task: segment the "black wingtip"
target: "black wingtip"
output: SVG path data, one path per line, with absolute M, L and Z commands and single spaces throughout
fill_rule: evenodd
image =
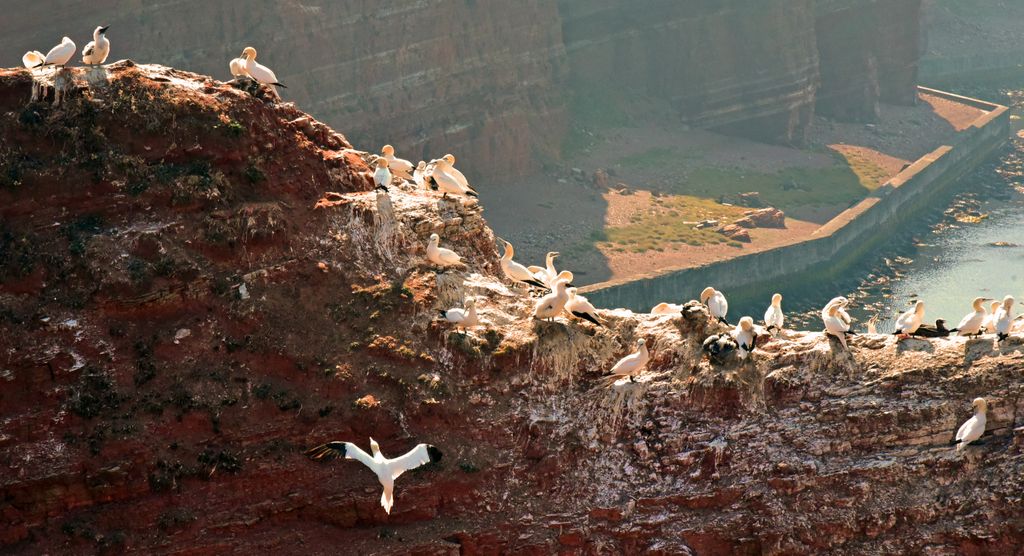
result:
M 308 450 L 304 453 L 309 459 L 317 461 L 330 460 L 336 457 L 345 457 L 346 453 L 345 443 L 341 442 L 332 442 L 320 445 Z
M 578 318 L 588 321 L 598 326 L 604 326 L 596 318 L 591 315 L 587 313 L 573 311 L 572 314 Z
M 524 283 L 540 288 L 547 289 L 546 285 L 538 281 L 534 280 L 528 280 L 524 282 Z
M 470 189 L 467 190 L 467 195 L 470 196 L 477 198 L 478 198 L 478 194 L 474 190 Z
M 271 84 L 277 86 L 284 88 L 288 88 L 287 86 L 282 83 L 278 82 Z
M 439 449 L 432 445 L 428 445 L 427 448 L 428 455 L 431 463 L 435 463 L 441 461 L 443 454 Z

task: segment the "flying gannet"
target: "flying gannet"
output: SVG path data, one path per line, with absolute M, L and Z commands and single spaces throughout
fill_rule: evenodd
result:
M 376 169 L 373 176 L 376 189 L 382 189 L 386 192 L 392 181 L 392 174 L 389 167 L 389 161 L 384 157 L 376 159 Z
M 479 321 L 476 313 L 475 302 L 472 298 L 465 302 L 465 309 L 455 308 L 447 310 L 439 310 L 440 315 L 449 322 L 455 324 L 456 328 L 460 328 L 464 330 L 479 325 Z
M 395 148 L 391 145 L 385 145 L 382 149 L 382 156 L 389 162 L 389 166 L 394 173 L 400 178 L 407 180 L 413 180 L 413 164 L 407 160 L 402 159 L 395 157 Z
M 824 322 L 826 333 L 837 338 L 845 349 L 849 349 L 846 337 L 849 330 L 849 325 L 839 314 L 839 304 L 829 305 Z
M 106 38 L 105 34 L 109 26 L 99 26 L 94 31 L 93 36 L 93 40 L 88 43 L 83 50 L 83 63 L 89 65 L 99 65 L 104 63 L 108 56 L 110 51 L 110 41 Z
M 574 316 L 581 319 L 586 320 L 598 326 L 604 326 L 597 317 L 596 308 L 583 296 L 577 294 L 577 289 L 575 287 L 566 289 L 569 296 L 569 298 L 564 309 Z
M 681 305 L 664 302 L 653 307 L 650 312 L 653 315 L 668 315 L 682 312 L 683 306 Z
M 368 454 L 352 443 L 347 442 L 333 441 L 308 450 L 305 454 L 310 458 L 317 461 L 341 458 L 358 460 L 376 474 L 383 488 L 381 504 L 388 515 L 394 503 L 393 490 L 395 480 L 405 472 L 428 463 L 439 462 L 442 458 L 442 453 L 435 446 L 421 443 L 404 455 L 391 459 L 386 459 L 380 451 L 378 443 L 370 437 L 370 445 L 373 455 Z
M 1006 296 L 1001 305 L 996 311 L 993 317 L 994 323 L 994 331 L 997 335 L 997 338 L 1000 342 L 1008 338 L 1013 321 L 1012 308 L 1015 301 L 1012 296 Z
M 284 84 L 280 83 L 272 70 L 265 66 L 256 62 L 257 52 L 255 48 L 251 47 L 246 47 L 241 54 L 244 61 L 244 67 L 246 74 L 258 82 L 264 84 L 286 88 Z
M 897 318 L 894 333 L 902 338 L 909 336 L 916 336 L 918 331 L 922 324 L 925 311 L 925 306 L 924 301 L 918 299 L 914 308 L 903 313 Z
M 708 307 L 710 314 L 721 322 L 727 325 L 729 324 L 725 317 L 728 311 L 728 304 L 727 300 L 722 292 L 718 291 L 711 287 L 707 287 L 702 292 L 700 296 L 700 301 Z
M 634 378 L 643 368 L 648 362 L 650 358 L 645 339 L 641 338 L 636 341 L 636 350 L 632 353 L 619 360 L 609 371 L 612 381 L 629 376 L 630 382 L 635 381 Z
M 550 322 L 564 311 L 569 298 L 567 290 L 568 282 L 564 280 L 559 280 L 554 283 L 552 292 L 540 298 L 535 305 L 533 316 L 538 319 L 548 319 Z
M 75 44 L 69 37 L 63 37 L 62 42 L 49 51 L 44 58 L 43 65 L 65 66 L 73 57 L 77 49 Z
M 783 298 L 781 294 L 777 293 L 772 295 L 771 303 L 764 315 L 764 323 L 767 331 L 775 335 L 781 332 L 783 328 L 784 319 L 784 315 L 781 307 L 781 303 Z
M 752 317 L 746 316 L 740 319 L 737 325 L 732 332 L 732 336 L 735 340 L 739 349 L 738 353 L 741 359 L 745 359 L 756 347 L 756 333 L 754 330 L 754 323 Z
M 505 275 L 514 282 L 519 283 L 523 283 L 540 288 L 548 287 L 541 281 L 537 280 L 529 270 L 521 264 L 513 260 L 514 252 L 513 246 L 509 241 L 504 241 L 505 247 L 505 251 L 500 260 L 500 267 Z
M 461 257 L 456 253 L 449 249 L 439 247 L 439 235 L 435 233 L 430 236 L 426 250 L 426 254 L 429 261 L 441 267 L 453 266 L 461 264 Z
M 986 426 L 987 401 L 980 397 L 973 400 L 972 407 L 975 411 L 974 415 L 960 426 L 956 434 L 955 440 L 953 442 L 956 446 L 956 451 L 959 452 L 966 448 L 967 445 L 977 440 L 984 434 Z
M 985 321 L 987 314 L 983 304 L 987 301 L 991 301 L 991 298 L 977 297 L 972 304 L 974 311 L 964 316 L 957 327 L 950 331 L 955 332 L 960 336 L 977 336 L 981 334 L 983 325 Z
M 22 61 L 25 68 L 32 69 L 42 65 L 45 59 L 45 55 L 38 51 L 28 51 L 23 56 Z

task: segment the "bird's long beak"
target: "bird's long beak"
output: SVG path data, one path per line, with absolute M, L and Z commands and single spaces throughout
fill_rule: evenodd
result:
M 108 30 L 109 26 L 104 26 L 100 28 L 100 33 L 104 33 Z

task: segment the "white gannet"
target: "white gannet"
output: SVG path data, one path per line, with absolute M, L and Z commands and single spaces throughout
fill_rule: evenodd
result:
M 67 37 L 63 37 L 62 42 L 50 50 L 44 58 L 43 65 L 65 66 L 75 54 L 77 47 L 73 41 Z
M 433 169 L 430 173 L 431 177 L 437 185 L 439 190 L 446 196 L 450 193 L 456 195 L 478 197 L 477 192 L 467 185 L 463 185 L 457 178 L 445 169 L 450 167 L 444 159 L 431 161 Z
M 455 157 L 451 154 L 445 154 L 439 162 L 443 170 L 454 178 L 464 187 L 471 189 L 465 175 L 454 166 L 455 162 Z
M 449 322 L 455 324 L 457 328 L 467 329 L 479 325 L 479 321 L 477 315 L 475 307 L 475 302 L 472 298 L 465 302 L 465 309 L 455 308 L 447 310 L 439 310 L 440 315 Z
M 846 309 L 850 302 L 848 298 L 840 296 L 841 297 L 836 297 L 830 300 L 821 311 L 821 315 L 823 320 L 828 316 L 830 308 L 834 305 L 838 306 L 837 315 L 848 327 L 852 324 L 852 320 Z
M 394 174 L 403 179 L 412 180 L 413 178 L 412 172 L 414 167 L 408 160 L 400 159 L 395 156 L 395 148 L 391 145 L 385 145 L 382 149 L 382 155 L 388 162 L 390 167 Z
M 702 292 L 700 296 L 700 301 L 708 307 L 710 314 L 724 324 L 729 324 L 725 317 L 728 311 L 728 304 L 727 300 L 722 292 L 718 291 L 711 287 L 707 287 Z
M 431 178 L 427 173 L 427 165 L 425 161 L 420 161 L 412 173 L 412 180 L 416 186 L 417 189 L 422 190 L 427 190 L 431 189 L 429 182 Z
M 536 303 L 533 316 L 538 319 L 545 319 L 552 320 L 563 312 L 568 301 L 569 297 L 567 290 L 568 281 L 563 280 L 559 280 L 554 283 L 553 291 L 539 299 Z
M 308 457 L 317 461 L 341 458 L 358 460 L 375 473 L 383 488 L 381 505 L 389 515 L 394 502 L 393 490 L 395 480 L 405 472 L 428 463 L 439 462 L 442 458 L 442 452 L 432 445 L 421 443 L 404 455 L 391 459 L 386 459 L 380 451 L 378 443 L 370 437 L 370 445 L 373 455 L 368 454 L 352 443 L 336 441 L 329 442 L 306 451 Z
M 553 289 L 554 283 L 559 280 L 563 280 L 567 283 L 568 287 L 573 287 L 574 276 L 572 272 L 567 270 L 563 270 L 556 275 L 554 280 L 548 280 L 547 285 L 548 289 Z
M 955 332 L 960 336 L 976 336 L 981 334 L 983 325 L 985 321 L 987 314 L 983 304 L 987 301 L 991 301 L 991 298 L 977 297 L 972 304 L 974 311 L 964 316 L 957 327 L 950 331 Z
M 922 324 L 925 312 L 925 306 L 924 301 L 918 299 L 914 308 L 903 313 L 897 318 L 894 333 L 900 337 L 915 336 Z
M 45 55 L 38 51 L 28 51 L 23 56 L 22 61 L 25 68 L 32 69 L 42 65 L 45 59 Z
M 373 176 L 376 189 L 382 189 L 387 191 L 392 181 L 392 174 L 389 167 L 389 161 L 384 158 L 377 158 L 376 163 L 377 168 L 375 171 Z
M 110 51 L 110 41 L 106 38 L 105 34 L 109 26 L 99 26 L 94 31 L 93 36 L 93 40 L 86 44 L 82 52 L 83 56 L 82 60 L 84 64 L 91 65 L 99 65 L 104 63 L 108 56 Z
M 285 84 L 280 83 L 272 70 L 265 66 L 256 62 L 257 52 L 253 47 L 246 47 L 241 54 L 244 61 L 244 67 L 246 74 L 258 82 L 264 84 L 286 88 Z
M 426 250 L 426 254 L 429 261 L 441 267 L 453 266 L 461 264 L 461 257 L 456 253 L 449 249 L 439 247 L 439 235 L 435 233 L 430 236 Z
M 984 434 L 986 426 L 987 401 L 983 398 L 975 398 L 972 403 L 972 407 L 975 411 L 974 415 L 960 426 L 956 434 L 955 440 L 952 442 L 956 444 L 956 451 L 960 452 L 970 443 L 977 440 Z
M 682 312 L 683 306 L 681 305 L 664 302 L 655 306 L 651 309 L 650 314 L 655 315 L 668 315 Z
M 982 332 L 995 333 L 995 314 L 1002 304 L 1000 301 L 993 300 L 990 306 L 989 311 L 982 325 Z
M 739 355 L 743 360 L 756 348 L 756 333 L 754 330 L 754 323 L 752 317 L 746 316 L 740 319 L 737 325 L 732 332 L 732 336 L 736 341 L 739 351 Z
M 574 287 L 566 289 L 569 297 L 565 307 L 566 311 L 576 317 L 590 322 L 598 326 L 604 326 L 597 317 L 596 308 L 583 296 L 577 294 L 577 289 Z
M 823 320 L 827 334 L 834 336 L 837 338 L 845 349 L 849 349 L 846 338 L 849 329 L 849 325 L 839 314 L 839 305 L 829 305 L 826 316 Z
M 632 353 L 619 360 L 609 371 L 610 377 L 613 381 L 628 376 L 633 382 L 635 375 L 639 373 L 648 362 L 650 358 L 645 339 L 641 338 L 636 341 L 636 350 Z
M 241 57 L 237 57 L 232 59 L 229 64 L 229 68 L 231 75 L 235 78 L 244 77 L 248 77 L 245 67 L 245 59 Z
M 541 288 L 548 287 L 541 281 L 537 280 L 529 270 L 521 264 L 513 260 L 514 252 L 514 248 L 510 242 L 504 241 L 505 247 L 505 251 L 500 260 L 500 266 L 505 275 L 514 282 L 522 283 Z
M 764 323 L 767 331 L 775 335 L 783 330 L 784 316 L 781 306 L 781 302 L 783 298 L 781 294 L 776 293 L 772 295 L 771 303 L 764 315 Z
M 993 318 L 994 322 L 994 331 L 997 335 L 999 341 L 1005 340 L 1009 335 L 1013 321 L 1012 308 L 1015 301 L 1012 296 L 1006 296 L 1001 305 L 996 311 Z

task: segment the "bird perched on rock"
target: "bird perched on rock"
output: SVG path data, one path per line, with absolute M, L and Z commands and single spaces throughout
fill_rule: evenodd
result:
M 99 26 L 94 31 L 93 36 L 93 40 L 88 43 L 83 50 L 83 63 L 89 65 L 99 65 L 104 63 L 108 56 L 110 51 L 110 41 L 104 36 L 109 26 Z
M 373 177 L 376 189 L 381 189 L 387 191 L 392 182 L 392 174 L 389 167 L 389 161 L 383 157 L 377 159 L 375 164 L 376 168 Z
M 655 306 L 651 309 L 650 314 L 655 315 L 668 315 L 682 312 L 683 306 L 681 305 L 664 302 Z
M 238 57 L 232 59 L 229 64 L 229 68 L 231 75 L 235 78 L 248 77 L 245 67 L 245 59 L 242 57 Z
M 387 160 L 390 168 L 396 176 L 403 179 L 412 181 L 413 177 L 412 173 L 414 168 L 410 161 L 395 157 L 395 148 L 391 145 L 385 145 L 382 149 L 382 157 Z
M 413 171 L 412 176 L 412 180 L 418 190 L 428 190 L 432 189 L 431 184 L 431 177 L 427 169 L 427 163 L 424 161 L 420 161 L 417 166 Z
M 729 324 L 726 318 L 728 310 L 728 303 L 726 298 L 722 292 L 718 291 L 711 287 L 707 287 L 702 292 L 699 300 L 707 306 L 712 317 L 727 325 Z
M 995 317 L 996 313 L 1002 304 L 1001 301 L 993 300 L 990 305 L 988 313 L 982 325 L 981 331 L 991 334 L 996 333 L 996 321 Z
M 474 189 L 463 183 L 452 173 L 457 171 L 444 159 L 432 160 L 433 169 L 431 175 L 439 190 L 443 192 L 445 197 L 449 194 L 464 196 L 478 197 L 478 193 Z
M 442 267 L 455 266 L 461 264 L 461 257 L 453 251 L 439 246 L 439 235 L 435 233 L 430 236 L 426 250 L 427 259 L 431 262 Z
M 505 250 L 500 260 L 500 266 L 504 274 L 511 280 L 517 283 L 521 283 L 540 288 L 548 287 L 541 281 L 536 279 L 525 266 L 513 260 L 514 252 L 513 244 L 504 240 Z
M 440 159 L 439 164 L 443 171 L 449 174 L 465 188 L 471 188 L 464 174 L 455 167 L 455 157 L 451 154 L 446 154 Z
M 566 311 L 576 317 L 590 322 L 598 326 L 603 326 L 597 315 L 596 309 L 589 301 L 586 297 L 577 294 L 577 289 L 575 287 L 566 289 L 569 297 L 565 307 Z
M 32 69 L 43 65 L 45 59 L 45 55 L 38 51 L 28 51 L 23 56 L 22 61 L 25 68 Z
M 998 341 L 1002 341 L 1008 338 L 1013 320 L 1012 312 L 1012 308 L 1015 301 L 1012 296 L 1006 296 L 1001 305 L 996 311 L 993 317 L 994 323 L 994 331 L 997 335 Z
M 552 320 L 563 312 L 569 299 L 567 288 L 569 283 L 565 280 L 557 280 L 553 285 L 553 291 L 542 297 L 536 302 L 533 314 L 534 318 Z
M 897 318 L 895 328 L 894 334 L 904 338 L 908 336 L 915 336 L 922 324 L 925 311 L 925 306 L 924 301 L 918 300 L 915 304 L 914 308 L 903 313 Z
M 947 337 L 952 333 L 947 328 L 945 324 L 947 322 L 943 319 L 937 319 L 934 326 L 923 324 L 917 329 L 916 334 L 917 336 L 929 338 Z
M 51 65 L 64 67 L 72 58 L 78 48 L 75 44 L 69 37 L 63 37 L 62 42 L 51 49 L 44 58 L 42 65 L 46 66 Z
M 781 307 L 781 303 L 783 298 L 781 294 L 776 293 L 772 295 L 771 303 L 764 315 L 764 324 L 767 331 L 775 335 L 782 331 L 784 322 L 784 315 Z
M 545 267 L 532 266 L 526 267 L 534 276 L 537 280 L 543 283 L 550 288 L 550 283 L 557 279 L 558 273 L 554 265 L 554 259 L 561 255 L 557 252 L 552 251 L 547 253 L 545 259 Z
M 479 325 L 479 321 L 476 313 L 475 302 L 472 298 L 465 302 L 465 309 L 455 308 L 447 310 L 439 310 L 440 315 L 449 322 L 464 330 Z
M 273 71 L 269 68 L 256 62 L 257 52 L 255 48 L 251 47 L 246 47 L 241 54 L 244 61 L 243 67 L 247 75 L 254 79 L 259 83 L 278 87 L 287 88 L 283 83 L 280 83 Z
M 985 432 L 987 417 L 987 401 L 980 397 L 973 400 L 972 407 L 975 411 L 974 415 L 964 423 L 959 428 L 952 443 L 956 445 L 956 451 L 959 452 L 966 448 L 967 445 L 979 439 Z
M 703 352 L 708 355 L 709 359 L 718 364 L 724 364 L 726 358 L 738 351 L 739 347 L 731 333 L 722 333 L 720 334 L 714 334 L 705 339 L 702 345 Z
M 836 304 L 828 306 L 826 315 L 823 320 L 827 334 L 836 337 L 840 342 L 844 349 L 848 349 L 847 336 L 849 329 L 849 325 L 839 314 L 840 306 Z
M 991 300 L 990 298 L 978 297 L 972 303 L 973 311 L 964 316 L 957 327 L 951 330 L 960 336 L 979 336 L 982 332 L 982 326 L 985 321 L 987 314 L 984 303 Z
M 738 353 L 741 359 L 745 359 L 756 347 L 756 333 L 754 330 L 754 323 L 752 317 L 746 316 L 740 319 L 737 325 L 732 332 L 732 336 L 735 340 L 738 346 Z
M 822 319 L 827 318 L 829 311 L 832 306 L 836 306 L 838 308 L 836 314 L 847 326 L 848 330 L 852 323 L 852 319 L 846 310 L 850 302 L 848 298 L 840 296 L 830 300 L 821 311 Z
M 617 380 L 628 376 L 631 382 L 635 382 L 635 376 L 641 372 L 644 367 L 650 360 L 650 355 L 646 345 L 646 340 L 641 338 L 636 341 L 636 348 L 634 352 L 622 358 L 614 365 L 610 371 L 610 379 Z
M 306 451 L 307 457 L 317 461 L 341 458 L 357 460 L 374 472 L 383 488 L 381 505 L 389 515 L 394 502 L 393 490 L 395 480 L 405 472 L 423 465 L 440 461 L 443 456 L 442 452 L 432 445 L 422 443 L 400 457 L 389 459 L 383 456 L 377 442 L 370 438 L 371 456 L 352 443 L 335 441 L 318 446 Z

